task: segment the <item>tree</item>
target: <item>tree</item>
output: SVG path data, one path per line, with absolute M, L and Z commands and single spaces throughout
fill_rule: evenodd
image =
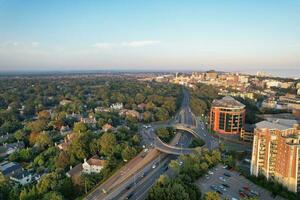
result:
M 220 195 L 216 192 L 209 192 L 205 193 L 205 194 L 203 199 L 206 200 L 221 200 L 221 199 Z
M 226 149 L 226 147 L 224 143 L 222 143 L 224 142 L 220 143 L 219 148 L 221 152 L 224 152 Z
M 128 161 L 132 159 L 136 154 L 137 152 L 135 148 L 125 145 L 127 146 L 123 149 L 122 153 L 122 157 L 124 161 Z
M 62 200 L 65 198 L 58 192 L 52 191 L 50 192 L 49 192 L 44 195 L 42 200 Z
M 64 151 L 61 151 L 57 159 L 56 158 L 56 163 L 55 163 L 58 168 L 63 168 L 63 169 L 67 167 L 68 165 L 69 167 L 70 162 L 70 158 L 68 154 Z
M 40 132 L 44 130 L 45 130 L 47 124 L 45 120 L 41 119 L 39 119 L 28 123 L 27 126 L 28 129 L 32 131 L 30 132 L 36 133 Z
M 87 131 L 88 129 L 87 125 L 86 124 L 82 122 L 77 122 L 79 123 L 75 123 L 73 130 L 75 132 L 79 133 L 83 133 Z
M 95 136 L 92 132 L 88 131 L 89 132 L 81 133 L 77 133 L 72 141 L 71 145 L 68 147 L 67 151 L 70 156 L 70 163 L 73 164 L 78 163 L 76 162 L 81 161 L 86 158 L 91 154 L 90 144 L 92 140 L 96 137 Z
M 153 109 L 157 106 L 151 101 L 150 101 L 146 104 L 146 108 L 145 106 L 146 110 L 150 111 L 155 110 Z
M 21 191 L 19 198 L 21 200 L 34 200 L 38 199 L 38 195 L 39 196 L 37 191 L 36 188 L 37 187 L 34 187 L 30 189 L 23 188 Z
M 8 199 L 10 189 L 10 185 L 8 181 L 7 181 L 5 177 L 1 172 L 0 175 L 0 199 Z
M 167 110 L 163 108 L 157 108 L 155 112 L 155 119 L 158 121 L 164 121 L 168 119 L 169 118 L 169 114 Z
M 169 164 L 170 169 L 173 169 L 171 170 L 177 174 L 179 174 L 180 170 L 180 166 L 178 161 L 176 160 L 171 160 L 171 162 Z
M 49 146 L 52 142 L 52 141 L 48 133 L 44 132 L 40 132 L 42 133 L 31 133 L 29 139 L 30 144 L 35 145 L 38 147 L 45 148 L 43 147 Z
M 158 128 L 156 131 L 157 136 L 162 140 L 167 143 L 170 142 L 171 138 L 172 139 L 174 135 L 174 130 L 166 128 Z
M 235 161 L 232 156 L 233 155 L 229 155 L 229 157 L 228 155 L 226 159 L 225 157 L 224 163 L 230 167 L 235 167 Z
M 143 120 L 146 122 L 151 122 L 152 120 L 152 113 L 148 111 L 145 111 L 143 114 Z
M 145 99 L 145 96 L 143 94 L 139 93 L 137 94 L 136 94 L 135 98 L 135 102 L 138 104 L 143 103 Z
M 59 172 L 52 172 L 43 176 L 37 184 L 36 187 L 39 194 L 45 194 L 49 192 L 60 192 L 66 196 L 71 197 L 73 193 L 72 192 L 72 184 L 70 180 L 71 179 L 65 178 L 63 174 Z
M 115 147 L 117 144 L 116 138 L 115 135 L 109 132 L 107 132 L 103 134 L 100 139 L 101 152 L 105 155 L 107 156 L 111 156 L 114 152 Z
M 165 200 L 190 200 L 189 195 L 186 191 L 184 187 L 180 182 L 171 180 L 168 176 L 162 175 L 158 180 L 154 186 L 150 189 L 148 197 L 148 200 L 158 200 L 156 199 Z
M 25 137 L 25 134 L 23 130 L 19 130 L 15 132 L 14 135 L 15 139 L 19 141 L 23 141 Z
M 38 113 L 38 117 L 39 119 L 48 120 L 52 117 L 51 116 L 49 112 L 50 111 L 44 110 L 42 111 L 41 111 Z

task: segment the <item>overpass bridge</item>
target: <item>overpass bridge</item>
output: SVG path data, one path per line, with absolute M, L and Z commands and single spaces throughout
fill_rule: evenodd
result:
M 175 146 L 170 145 L 165 143 L 157 136 L 156 136 L 154 132 L 152 135 L 156 149 L 162 152 L 169 154 L 177 155 L 184 154 L 190 154 L 194 152 L 195 150 L 195 148 L 183 148 Z M 188 132 L 197 138 L 201 138 L 200 134 L 199 134 L 194 130 L 196 127 L 179 123 L 175 124 L 165 125 L 161 125 L 155 128 L 164 127 L 173 127 L 174 129 Z

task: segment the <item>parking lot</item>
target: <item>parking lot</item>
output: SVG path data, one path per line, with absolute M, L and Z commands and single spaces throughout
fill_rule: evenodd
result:
M 263 200 L 273 200 L 274 198 L 272 197 L 270 192 L 254 184 L 244 177 L 240 176 L 238 172 L 225 169 L 223 165 L 219 165 L 212 170 L 210 170 L 208 174 L 197 181 L 197 185 L 199 186 L 202 193 L 203 194 L 209 191 L 216 191 L 221 195 L 223 199 L 227 198 L 230 200 L 241 199 L 247 196 L 251 196 L 256 197 Z M 277 196 L 275 199 L 282 200 L 283 198 Z

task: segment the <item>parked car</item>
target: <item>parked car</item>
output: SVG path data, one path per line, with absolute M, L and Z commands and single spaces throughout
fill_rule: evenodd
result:
M 249 191 L 249 187 L 247 186 L 243 186 L 243 189 Z
M 241 197 L 247 197 L 247 195 L 242 191 L 240 191 L 239 194 Z
M 219 190 L 218 189 L 217 185 L 211 185 L 210 188 L 215 191 Z
M 222 183 L 223 186 L 229 188 L 231 187 L 227 184 L 225 183 L 224 183 Z
M 257 191 L 251 190 L 250 193 L 256 196 L 259 196 L 259 193 Z
M 221 191 L 226 192 L 228 190 L 222 185 L 220 185 L 219 188 Z
M 232 176 L 228 173 L 224 173 L 225 176 L 230 177 Z

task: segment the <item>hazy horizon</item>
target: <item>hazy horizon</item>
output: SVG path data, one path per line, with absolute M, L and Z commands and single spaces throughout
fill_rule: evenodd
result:
M 127 73 L 125 72 L 132 73 L 144 73 L 142 72 L 149 73 L 164 73 L 187 72 L 204 72 L 210 70 L 215 70 L 221 72 L 240 73 L 245 74 L 254 75 L 259 71 L 264 72 L 268 75 L 272 77 L 294 78 L 299 79 L 300 77 L 300 70 L 296 69 L 269 69 L 265 70 L 261 69 L 239 70 L 232 70 L 228 71 L 224 70 L 218 70 L 213 68 L 193 69 L 189 69 L 182 67 L 182 68 L 178 70 L 174 69 L 173 70 L 163 69 L 158 70 L 154 69 L 127 69 L 121 68 L 107 69 L 103 68 L 99 69 L 81 69 L 83 70 L 78 69 L 74 70 L 70 69 L 59 69 L 53 70 L 49 69 L 21 70 L 8 70 L 2 71 L 2 74 L 22 74 L 46 74 L 59 73 L 57 74 L 64 73 L 90 73 L 94 72 L 99 73 Z

